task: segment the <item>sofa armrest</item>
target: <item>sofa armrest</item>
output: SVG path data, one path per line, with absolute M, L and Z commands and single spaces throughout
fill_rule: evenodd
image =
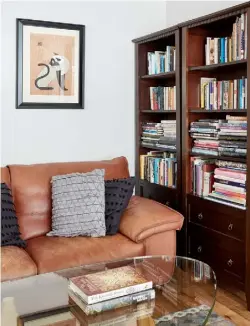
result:
M 123 215 L 121 219 L 119 231 L 124 235 L 135 242 L 140 242 L 149 237 L 155 234 L 161 233 L 166 231 L 175 230 L 180 230 L 183 224 L 184 219 L 182 215 L 176 211 L 164 205 L 154 201 L 141 197 L 133 196 L 130 201 L 128 206 Z

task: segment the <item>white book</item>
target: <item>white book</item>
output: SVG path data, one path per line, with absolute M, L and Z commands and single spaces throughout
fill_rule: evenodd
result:
M 153 93 L 153 87 L 150 87 L 150 106 L 151 110 L 154 110 L 153 101 L 153 95 L 154 91 Z
M 215 188 L 221 188 L 229 191 L 238 193 L 243 194 L 247 193 L 246 192 L 246 189 L 234 186 L 228 185 L 223 184 L 215 182 L 213 186 Z
M 233 109 L 237 109 L 237 82 L 236 78 L 233 82 L 233 86 L 234 84 L 233 89 L 234 89 L 233 96 Z
M 210 42 L 211 38 L 209 37 L 207 37 L 207 39 L 206 46 L 207 44 L 206 49 L 206 65 L 209 65 L 210 63 Z
M 169 110 L 168 104 L 169 98 L 169 89 L 170 88 L 166 87 L 166 93 L 165 106 L 165 110 Z
M 173 68 L 175 72 L 176 69 L 176 49 L 174 49 L 173 54 L 174 58 L 173 59 Z
M 224 48 L 225 54 L 225 62 L 228 62 L 228 55 L 227 51 L 228 45 L 228 37 L 225 37 L 225 50 Z
M 213 192 L 210 194 L 214 197 L 223 199 L 229 201 L 236 203 L 238 203 L 244 205 L 246 204 L 246 199 L 236 198 L 234 198 L 234 197 L 222 194 L 218 194 L 214 192 Z
M 217 64 L 219 63 L 218 56 L 218 38 L 214 38 L 214 63 Z
M 218 179 L 229 181 L 235 182 L 239 183 L 244 184 L 247 182 L 241 179 L 233 178 L 227 176 L 221 175 L 219 175 L 215 174 L 214 177 Z

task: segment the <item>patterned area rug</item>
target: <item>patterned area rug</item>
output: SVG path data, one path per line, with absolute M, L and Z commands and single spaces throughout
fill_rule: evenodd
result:
M 209 311 L 209 307 L 205 305 L 202 305 L 197 307 L 170 314 L 166 316 L 162 317 L 157 320 L 155 320 L 155 325 L 160 326 L 182 326 L 186 325 L 193 326 L 199 326 L 203 325 L 207 315 L 208 315 Z M 215 312 L 212 312 L 206 324 L 204 325 L 216 326 L 236 326 L 233 323 L 216 314 Z

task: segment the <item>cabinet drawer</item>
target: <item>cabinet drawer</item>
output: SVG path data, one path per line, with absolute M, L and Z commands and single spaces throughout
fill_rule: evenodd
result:
M 146 198 L 154 200 L 161 203 L 174 209 L 177 209 L 177 190 L 175 189 L 168 188 L 164 186 L 150 183 L 149 182 L 145 180 L 141 180 L 140 183 L 140 196 L 142 196 Z
M 217 272 L 227 272 L 227 273 L 235 276 L 244 282 L 245 270 L 245 251 L 244 244 L 239 241 L 220 234 L 204 228 L 197 226 L 193 226 L 189 228 L 189 236 L 188 240 L 189 246 L 189 254 L 193 257 L 207 263 Z
M 188 218 L 190 222 L 194 223 L 207 228 L 217 231 L 234 238 L 244 241 L 245 237 L 245 211 L 238 209 L 230 207 L 230 209 L 224 205 L 219 204 L 200 198 L 195 197 L 195 201 L 191 195 L 188 200 Z

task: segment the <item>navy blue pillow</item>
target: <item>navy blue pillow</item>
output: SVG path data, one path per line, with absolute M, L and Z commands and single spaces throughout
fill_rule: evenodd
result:
M 120 219 L 124 211 L 128 205 L 130 199 L 132 195 L 135 184 L 135 177 L 128 177 L 130 178 L 109 180 L 105 181 L 105 215 L 106 231 L 106 235 L 113 235 L 118 232 L 120 223 Z
M 26 247 L 26 245 L 25 241 L 21 239 L 19 229 L 18 221 L 16 215 L 15 209 L 11 192 L 9 188 L 5 183 L 1 183 L 1 246 L 9 246 L 11 245 L 21 247 Z

